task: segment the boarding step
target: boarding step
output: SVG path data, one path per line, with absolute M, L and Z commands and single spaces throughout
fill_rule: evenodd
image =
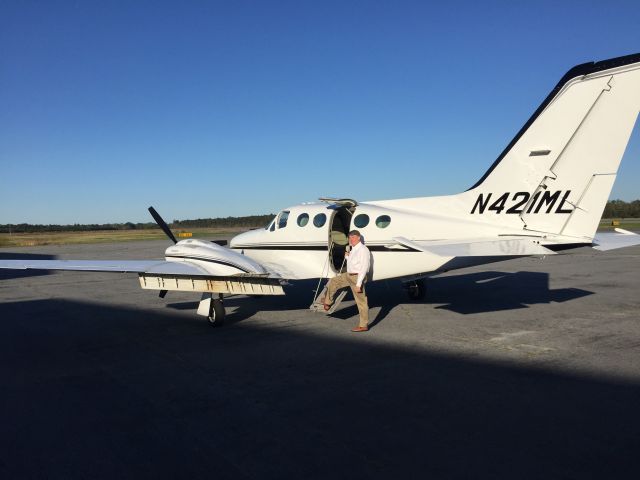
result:
M 329 310 L 327 311 L 324 310 L 323 300 L 325 297 L 327 290 L 326 284 L 321 293 L 315 298 L 314 302 L 310 305 L 309 309 L 313 311 L 324 313 L 328 315 L 333 313 L 337 308 L 346 295 L 349 289 L 343 289 L 337 293 L 334 299 L 334 302 Z

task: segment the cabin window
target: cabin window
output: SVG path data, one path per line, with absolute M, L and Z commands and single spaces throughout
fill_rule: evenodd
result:
M 320 213 L 314 216 L 313 222 L 314 226 L 318 227 L 319 228 L 323 226 L 326 222 L 326 214 L 322 213 Z
M 389 226 L 391 220 L 389 215 L 382 215 L 378 217 L 377 218 L 375 222 L 377 227 L 381 228 L 385 228 Z
M 278 219 L 278 227 L 279 229 L 284 228 L 286 227 L 288 218 L 290 212 L 288 211 L 283 211 L 279 214 Z
M 303 213 L 298 216 L 297 221 L 298 226 L 303 227 L 307 225 L 309 220 L 309 216 L 307 213 Z
M 354 219 L 354 225 L 358 228 L 363 228 L 367 226 L 369 222 L 369 216 L 365 214 L 358 214 Z

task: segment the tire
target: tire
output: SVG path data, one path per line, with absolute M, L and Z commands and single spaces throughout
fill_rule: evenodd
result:
M 223 303 L 221 299 L 212 299 L 211 304 L 211 309 L 209 314 L 208 319 L 209 324 L 213 327 L 219 327 L 223 325 L 225 320 L 226 314 L 225 309 Z
M 415 281 L 407 283 L 407 292 L 410 299 L 411 300 L 415 301 L 423 299 L 426 295 L 426 285 L 424 279 L 420 279 Z

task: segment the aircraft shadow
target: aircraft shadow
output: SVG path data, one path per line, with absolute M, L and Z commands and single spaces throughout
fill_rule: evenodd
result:
M 44 270 L 16 270 L 0 269 L 0 280 L 38 276 L 48 275 L 52 272 Z M 11 252 L 0 252 L 0 260 L 52 260 L 57 258 L 55 255 L 39 254 L 15 253 Z
M 427 293 L 425 298 L 416 302 L 434 304 L 435 308 L 448 310 L 461 314 L 472 314 L 526 308 L 534 304 L 545 304 L 553 302 L 564 302 L 593 294 L 593 292 L 576 288 L 549 289 L 549 273 L 521 271 L 513 273 L 508 272 L 491 271 L 432 278 L 426 279 Z M 263 310 L 293 310 L 307 308 L 313 299 L 313 293 L 317 284 L 316 280 L 295 282 L 287 290 L 286 298 L 278 297 L 244 298 L 239 302 L 232 297 L 225 302 L 229 305 L 238 304 L 238 309 L 229 321 L 241 321 Z M 379 307 L 378 313 L 369 321 L 372 328 L 383 320 L 393 308 L 401 304 L 416 303 L 408 298 L 400 282 L 391 280 L 372 283 L 367 286 L 370 309 Z M 345 305 L 331 315 L 336 318 L 347 319 L 358 315 L 357 307 L 348 301 L 354 299 L 349 292 L 345 298 Z M 183 308 L 195 308 L 198 303 L 190 303 Z
M 400 282 L 396 280 L 375 282 L 368 285 L 367 290 L 370 308 L 379 308 L 378 312 L 370 319 L 370 327 L 374 328 L 398 305 L 412 303 L 421 303 L 434 304 L 436 309 L 445 309 L 460 314 L 472 314 L 526 308 L 534 304 L 545 304 L 553 302 L 564 302 L 593 294 L 593 292 L 575 288 L 549 289 L 549 273 L 522 271 L 513 273 L 509 272 L 490 271 L 430 278 L 426 280 L 427 293 L 425 298 L 417 301 L 409 300 Z M 236 323 L 251 317 L 261 311 L 307 309 L 313 300 L 318 280 L 293 281 L 286 289 L 287 295 L 283 297 L 276 296 L 248 297 L 231 297 L 225 300 L 225 306 L 237 308 L 227 318 L 227 323 Z M 345 320 L 357 316 L 358 311 L 350 291 L 345 298 L 344 305 L 339 307 L 331 316 Z M 192 310 L 197 308 L 198 302 L 169 303 L 166 307 L 178 310 Z
M 512 273 L 508 272 L 491 271 L 427 279 L 427 303 L 440 304 L 436 308 L 449 310 L 463 314 L 468 314 L 525 308 L 533 304 L 544 304 L 554 302 L 564 302 L 593 294 L 593 292 L 575 288 L 549 289 L 549 274 L 545 272 L 539 272 L 521 271 Z
M 261 322 L 246 322 L 235 328 L 212 329 L 201 320 L 184 314 L 57 300 L 3 303 L 0 325 L 0 374 L 3 380 L 0 416 L 0 477 L 5 478 L 210 478 L 214 471 L 216 478 L 519 478 L 638 478 L 640 384 L 515 365 L 372 342 L 370 337 L 313 335 L 300 329 L 280 328 Z

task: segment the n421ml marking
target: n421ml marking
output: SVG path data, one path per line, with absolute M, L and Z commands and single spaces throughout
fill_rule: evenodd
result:
M 532 201 L 528 204 L 531 196 L 530 192 L 517 192 L 512 195 L 508 192 L 502 194 L 491 203 L 492 196 L 495 198 L 492 193 L 480 193 L 471 211 L 471 214 L 481 214 L 494 212 L 498 215 L 504 211 L 507 214 L 519 214 L 523 213 L 523 209 L 528 205 L 525 213 L 542 213 L 567 214 L 573 211 L 564 207 L 571 190 L 550 192 L 551 191 L 539 191 L 533 195 Z

